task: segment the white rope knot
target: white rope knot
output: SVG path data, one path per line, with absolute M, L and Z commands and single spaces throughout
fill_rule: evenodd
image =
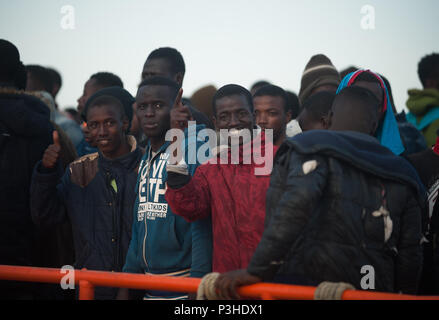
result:
M 355 290 L 355 287 L 348 283 L 338 282 L 337 283 L 333 282 L 329 282 L 325 281 L 325 282 L 320 283 L 316 289 L 314 295 L 314 300 L 341 300 L 343 294 L 345 290 Z
M 215 272 L 211 273 L 209 273 L 204 276 L 201 281 L 198 287 L 196 300 L 218 300 L 219 298 L 216 293 L 215 288 L 215 283 L 220 274 L 221 273 Z

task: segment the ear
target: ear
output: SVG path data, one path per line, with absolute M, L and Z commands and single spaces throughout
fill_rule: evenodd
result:
M 129 122 L 127 118 L 128 117 L 124 117 L 124 119 L 122 121 L 122 128 L 123 132 L 127 134 L 128 132 Z
M 177 73 L 175 77 L 175 80 L 181 87 L 183 82 L 184 76 L 181 72 L 180 72 L 178 73 Z
M 371 131 L 370 135 L 373 136 L 375 136 L 375 134 L 377 130 L 379 125 L 377 121 L 373 121 L 372 125 L 371 126 Z
M 217 129 L 216 121 L 216 117 L 214 116 L 212 116 L 212 121 L 215 129 Z
M 289 110 L 286 114 L 286 122 L 289 123 L 292 119 L 292 112 L 290 111 Z

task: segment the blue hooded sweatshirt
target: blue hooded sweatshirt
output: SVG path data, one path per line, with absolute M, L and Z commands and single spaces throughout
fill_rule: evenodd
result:
M 166 168 L 168 159 L 170 155 L 167 149 L 171 142 L 166 142 L 157 152 L 153 153 L 149 142 L 140 164 L 136 187 L 135 191 L 137 195 L 134 207 L 134 216 L 131 240 L 123 270 L 124 272 L 154 274 L 173 276 L 184 276 L 201 277 L 211 271 L 212 251 L 212 243 L 211 222 L 210 218 L 192 223 L 187 222 L 181 217 L 174 214 L 165 199 L 167 172 Z M 189 174 L 193 175 L 199 163 L 188 165 Z M 150 291 L 146 294 L 157 296 L 170 295 L 162 292 Z M 204 141 L 196 140 L 197 149 Z M 188 163 L 188 152 L 186 152 L 186 163 Z M 205 127 L 201 124 L 196 131 Z M 187 142 L 184 148 L 188 149 Z M 193 137 L 192 143 L 196 142 Z

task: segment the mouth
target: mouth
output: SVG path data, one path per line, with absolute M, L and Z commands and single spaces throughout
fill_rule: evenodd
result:
M 101 140 L 97 140 L 97 144 L 101 146 L 106 146 L 110 144 L 111 140 L 107 139 L 99 139 Z
M 156 123 L 147 123 L 143 124 L 143 126 L 144 128 L 149 130 L 154 129 L 158 127 L 158 124 Z

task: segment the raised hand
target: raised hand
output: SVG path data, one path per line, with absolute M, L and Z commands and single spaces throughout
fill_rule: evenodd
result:
M 42 165 L 46 168 L 53 168 L 56 164 L 57 161 L 59 157 L 59 154 L 61 150 L 61 146 L 59 140 L 59 135 L 57 131 L 55 131 L 57 130 L 53 131 L 53 141 L 54 143 L 48 146 L 44 153 L 42 161 Z
M 183 90 L 181 87 L 180 89 L 170 113 L 171 129 L 179 129 L 184 130 L 188 125 L 188 121 L 193 120 L 193 118 L 189 108 L 188 107 L 183 105 L 182 100 Z

